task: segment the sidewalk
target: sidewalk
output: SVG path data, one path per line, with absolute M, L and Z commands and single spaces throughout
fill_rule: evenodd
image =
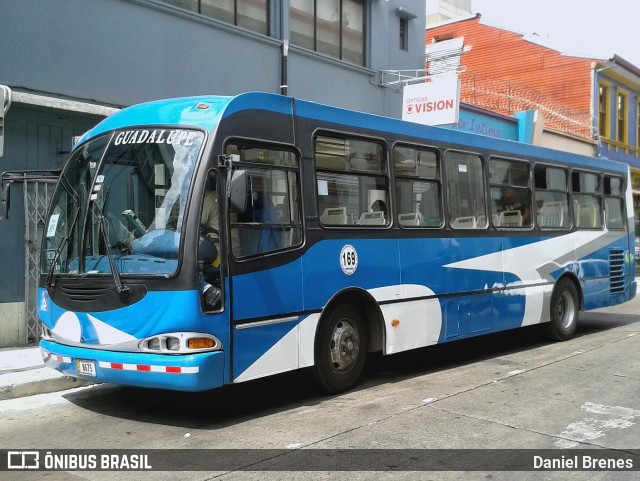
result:
M 54 392 L 82 386 L 90 383 L 64 375 L 44 365 L 42 355 L 39 347 L 0 348 L 0 400 L 12 399 L 39 394 Z

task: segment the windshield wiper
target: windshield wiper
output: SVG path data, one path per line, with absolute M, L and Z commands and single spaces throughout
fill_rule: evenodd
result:
M 98 226 L 105 243 L 105 247 L 110 267 L 116 290 L 120 294 L 128 292 L 129 288 L 123 284 L 115 259 L 111 251 L 108 232 L 108 222 L 106 218 L 99 207 L 100 213 L 98 219 Z
M 55 266 L 61 255 L 62 249 L 67 245 L 70 235 L 72 235 L 77 220 L 79 216 L 80 209 L 77 209 L 75 215 L 68 231 L 69 235 L 65 236 L 62 240 L 56 251 L 48 272 L 47 279 L 45 284 L 47 288 L 52 287 L 54 284 L 53 280 L 54 274 Z

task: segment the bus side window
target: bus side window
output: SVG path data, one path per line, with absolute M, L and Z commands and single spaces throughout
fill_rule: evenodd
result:
M 563 169 L 541 165 L 537 165 L 534 170 L 534 183 L 536 203 L 535 215 L 538 227 L 545 229 L 568 229 L 571 225 L 569 210 L 569 196 L 567 184 L 567 172 Z
M 614 176 L 604 176 L 605 216 L 606 225 L 608 229 L 625 229 L 624 204 L 624 198 L 622 178 Z
M 531 206 L 531 192 L 529 188 L 529 167 L 527 163 L 508 159 L 491 158 L 489 162 L 489 168 L 491 191 L 491 205 L 493 224 L 498 227 L 530 227 L 532 223 Z
M 577 228 L 592 229 L 598 229 L 602 228 L 602 202 L 600 194 L 600 176 L 594 173 L 579 171 L 573 171 L 571 176 L 572 182 L 574 217 Z
M 363 139 L 330 137 L 321 135 L 315 138 L 314 153 L 316 172 L 318 216 L 321 224 L 325 226 L 347 225 L 378 226 L 387 226 L 391 221 L 388 210 L 389 202 L 389 189 L 385 163 L 385 152 L 381 143 Z
M 428 149 L 396 145 L 393 151 L 394 166 L 396 177 L 396 204 L 398 215 L 398 222 L 401 227 L 440 227 L 442 223 L 441 188 L 437 152 Z
M 230 221 L 233 256 L 240 258 L 299 246 L 302 242 L 302 230 L 299 188 L 298 158 L 293 151 L 267 146 L 229 144 L 226 150 L 227 155 L 236 154 L 240 159 L 240 167 L 245 171 L 247 179 L 247 195 L 246 208 L 244 212 L 232 214 Z
M 445 167 L 446 171 L 448 220 L 453 229 L 468 229 L 485 228 L 486 222 L 481 219 L 486 216 L 485 185 L 481 159 L 479 155 L 449 151 L 445 155 Z M 482 222 L 478 222 L 479 217 Z

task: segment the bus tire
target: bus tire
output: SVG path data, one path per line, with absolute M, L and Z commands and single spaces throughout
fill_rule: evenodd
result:
M 558 341 L 565 341 L 571 339 L 575 334 L 577 328 L 579 307 L 579 302 L 578 293 L 574 283 L 570 279 L 563 278 L 557 284 L 553 292 L 551 299 L 550 313 L 551 321 L 545 324 L 546 329 L 546 333 L 551 340 Z
M 367 327 L 359 311 L 349 305 L 345 304 L 337 307 L 323 320 L 318 331 L 316 342 L 316 354 L 315 372 L 318 383 L 326 391 L 332 394 L 344 392 L 354 387 L 357 383 L 364 367 L 368 346 L 368 338 Z

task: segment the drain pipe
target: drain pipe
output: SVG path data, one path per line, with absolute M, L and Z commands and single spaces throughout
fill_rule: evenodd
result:
M 288 59 L 289 39 L 285 38 L 283 41 L 281 51 L 281 59 L 280 94 L 284 96 L 288 95 L 288 84 Z
M 599 83 L 600 73 L 602 72 L 616 67 L 615 59 L 610 59 L 606 64 L 599 68 L 593 68 L 593 93 L 594 91 L 593 99 L 594 107 L 593 109 L 594 113 L 593 122 L 594 136 L 596 140 L 596 157 L 601 157 L 603 152 L 602 139 L 599 128 Z M 606 105 L 610 105 L 609 100 Z M 610 118 L 608 114 L 606 118 Z

